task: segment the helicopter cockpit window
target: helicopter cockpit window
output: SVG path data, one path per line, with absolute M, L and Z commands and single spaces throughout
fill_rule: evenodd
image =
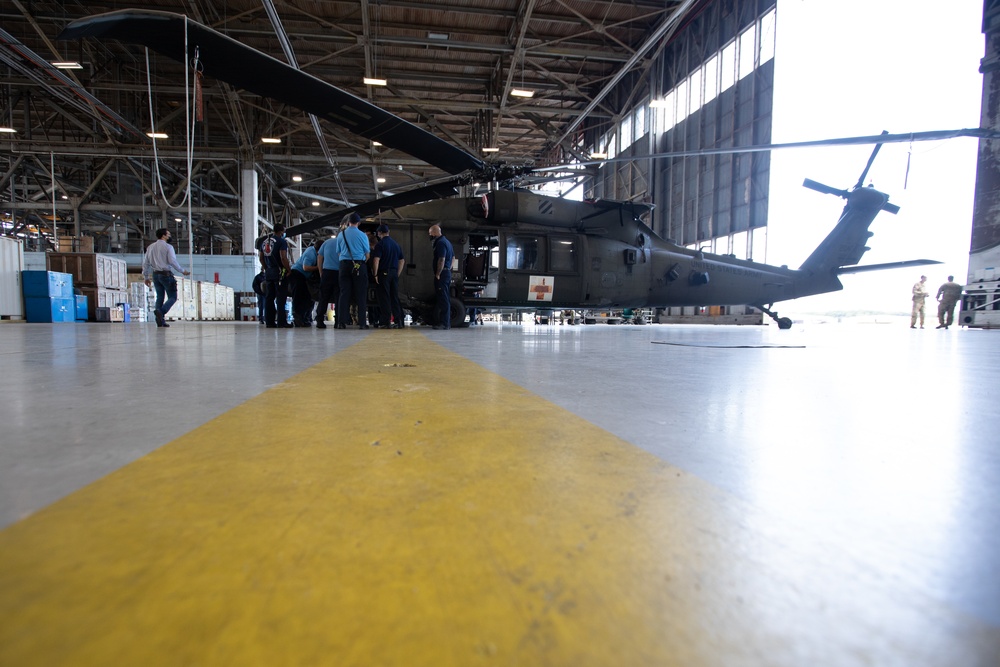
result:
M 541 241 L 538 237 L 512 236 L 507 238 L 506 266 L 508 270 L 530 270 L 535 271 L 544 269 L 540 264 L 540 257 Z
M 552 272 L 575 272 L 577 269 L 577 245 L 574 239 L 568 238 L 552 237 L 550 240 L 550 265 L 549 270 Z

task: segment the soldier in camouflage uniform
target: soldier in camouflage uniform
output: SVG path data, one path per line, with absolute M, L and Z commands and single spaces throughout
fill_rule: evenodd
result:
M 911 321 L 910 328 L 916 328 L 916 324 L 919 316 L 920 328 L 924 328 L 925 312 L 925 299 L 929 294 L 926 289 L 925 285 L 927 277 L 922 275 L 917 283 L 912 287 L 912 302 Z
M 946 329 L 953 324 L 954 314 L 954 309 L 961 296 L 962 290 L 962 286 L 954 282 L 954 276 L 948 276 L 948 282 L 940 286 L 936 297 L 939 303 L 938 309 L 939 329 L 943 328 Z

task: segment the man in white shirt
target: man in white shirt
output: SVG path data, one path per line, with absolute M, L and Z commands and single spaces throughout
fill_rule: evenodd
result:
M 169 327 L 165 320 L 165 315 L 177 300 L 177 284 L 173 274 L 172 269 L 177 271 L 186 276 L 191 273 L 184 270 L 177 262 L 175 251 L 169 243 L 171 235 L 168 229 L 162 228 L 155 231 L 158 240 L 148 247 L 144 257 L 142 271 L 145 284 L 149 286 L 152 279 L 157 295 L 154 316 L 158 327 Z

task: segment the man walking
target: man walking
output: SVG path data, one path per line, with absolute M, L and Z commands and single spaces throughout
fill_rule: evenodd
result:
M 177 284 L 173 274 L 172 269 L 186 276 L 191 274 L 178 264 L 174 249 L 169 243 L 171 235 L 168 229 L 162 228 L 155 231 L 157 240 L 148 247 L 144 257 L 142 269 L 145 285 L 149 286 L 152 280 L 156 293 L 154 315 L 157 327 L 169 327 L 165 320 L 165 316 L 177 300 Z
M 916 324 L 919 316 L 920 328 L 924 328 L 925 312 L 925 300 L 928 294 L 925 284 L 928 277 L 921 275 L 919 282 L 915 283 L 912 289 L 912 300 L 911 321 L 910 328 L 916 328 Z
M 398 281 L 405 265 L 402 249 L 394 239 L 390 238 L 390 231 L 387 225 L 383 224 L 378 227 L 376 234 L 379 240 L 372 252 L 373 260 L 373 273 L 375 277 L 380 319 L 378 326 L 382 328 L 403 328 L 403 314 L 398 291 Z M 391 315 L 393 322 L 389 324 Z
M 290 269 L 287 253 L 288 244 L 284 237 L 284 224 L 276 223 L 273 228 L 273 232 L 265 237 L 260 246 L 259 259 L 265 270 L 265 323 L 267 328 L 287 328 L 291 327 L 287 320 L 287 284 L 286 277 Z
M 350 317 L 350 305 L 352 294 L 357 305 L 359 329 L 368 329 L 367 318 L 367 303 L 368 271 L 366 263 L 370 253 L 370 245 L 367 235 L 358 228 L 360 217 L 357 213 L 352 213 L 348 221 L 348 225 L 337 238 L 337 247 L 339 259 L 339 275 L 340 293 L 337 305 L 336 328 L 345 329 Z
M 436 296 L 434 329 L 442 329 L 447 330 L 451 328 L 450 301 L 451 269 L 454 256 L 454 252 L 451 242 L 444 236 L 439 224 L 434 224 L 429 229 L 429 235 L 434 245 L 433 255 L 434 279 L 434 285 Z
M 962 290 L 962 286 L 954 282 L 954 276 L 949 275 L 946 282 L 940 286 L 936 297 L 939 303 L 938 309 L 939 329 L 943 328 L 948 329 L 953 323 L 955 306 L 961 297 Z

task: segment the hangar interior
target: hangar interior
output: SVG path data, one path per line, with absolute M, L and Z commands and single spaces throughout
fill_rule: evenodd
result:
M 179 323 L 165 331 L 142 325 L 0 324 L 4 382 L 0 401 L 0 664 L 715 665 L 995 664 L 1000 651 L 1000 533 L 996 511 L 996 348 L 990 331 L 945 331 L 932 340 L 881 327 L 840 330 L 685 326 L 599 328 L 502 323 L 460 332 L 265 331 L 252 323 Z M 769 0 L 280 1 L 155 0 L 141 8 L 181 13 L 358 95 L 474 154 L 515 164 L 587 166 L 523 183 L 565 195 L 656 203 L 650 227 L 676 242 L 759 259 L 767 234 L 768 153 L 599 162 L 603 158 L 770 141 L 774 38 L 781 18 Z M 92 237 L 96 251 L 135 259 L 161 225 L 211 273 L 213 257 L 238 256 L 249 267 L 242 172 L 256 173 L 254 226 L 306 221 L 355 203 L 435 182 L 446 174 L 428 164 L 351 135 L 302 111 L 207 78 L 195 87 L 172 60 L 114 40 L 59 41 L 58 34 L 73 19 L 130 7 L 121 3 L 11 0 L 0 8 L 0 126 L 0 197 L 3 233 L 42 253 L 67 237 Z M 196 97 L 201 119 L 187 117 Z
M 153 2 L 142 8 L 180 13 L 304 70 L 488 159 L 542 167 L 588 163 L 585 168 L 528 178 L 520 185 L 588 197 L 659 203 L 649 224 L 656 232 L 686 245 L 742 234 L 741 242 L 725 242 L 742 256 L 753 257 L 751 230 L 766 226 L 767 154 L 712 156 L 595 164 L 592 154 L 642 156 L 669 150 L 769 142 L 771 87 L 775 29 L 774 1 L 635 2 L 424 3 L 420 2 Z M 200 254 L 240 254 L 243 250 L 240 170 L 252 169 L 258 173 L 258 215 L 267 223 L 307 220 L 352 204 L 422 185 L 446 175 L 430 165 L 312 118 L 302 111 L 205 78 L 194 101 L 194 79 L 170 59 L 115 40 L 57 40 L 58 33 L 75 18 L 125 8 L 118 3 L 14 2 L 3 9 L 2 58 L 6 75 L 0 99 L 5 134 L 0 202 L 5 234 L 23 237 L 27 250 L 51 250 L 57 237 L 92 236 L 98 253 L 141 253 L 156 227 L 169 226 L 180 249 Z M 179 205 L 189 184 L 193 202 Z M 366 76 L 386 85 L 364 85 Z M 148 132 L 167 134 L 154 142 Z

